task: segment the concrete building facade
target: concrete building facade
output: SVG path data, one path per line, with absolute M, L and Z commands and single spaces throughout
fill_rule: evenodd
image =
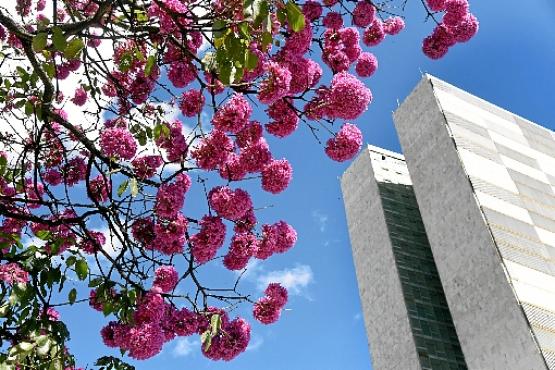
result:
M 466 365 L 469 369 L 486 370 L 536 370 L 555 369 L 555 133 L 469 94 L 431 76 L 426 76 L 393 115 L 405 157 L 421 219 Z M 359 175 L 349 173 L 361 168 L 358 158 L 342 178 L 342 183 L 363 305 L 366 299 L 373 305 L 367 284 L 375 284 L 361 278 L 365 270 L 383 262 L 375 259 L 362 264 L 356 260 L 369 253 L 368 249 L 381 248 L 374 239 L 358 240 L 356 222 L 356 214 L 348 209 L 357 202 L 347 193 Z M 369 336 L 373 358 L 380 349 L 372 341 L 369 328 Z M 375 232 L 384 226 L 376 223 L 367 227 Z M 376 362 L 375 369 L 383 369 Z

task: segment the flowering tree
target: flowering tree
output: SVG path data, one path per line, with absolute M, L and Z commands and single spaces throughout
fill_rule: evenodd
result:
M 266 139 L 268 134 L 284 139 L 304 124 L 317 138 L 326 140 L 325 153 L 336 162 L 351 159 L 362 146 L 361 132 L 351 121 L 362 115 L 373 98 L 371 92 L 359 78 L 372 77 L 379 64 L 369 49 L 405 28 L 401 13 L 405 1 L 331 0 L 298 2 L 288 0 L 18 0 L 13 10 L 0 6 L 0 39 L 2 43 L 0 77 L 0 335 L 5 352 L 0 355 L 1 369 L 75 369 L 75 361 L 65 344 L 70 336 L 55 307 L 85 302 L 109 318 L 100 333 L 106 346 L 118 348 L 133 359 L 147 359 L 159 353 L 163 345 L 177 336 L 201 335 L 201 352 L 212 360 L 231 360 L 247 348 L 251 329 L 245 318 L 231 318 L 231 311 L 242 303 L 251 304 L 254 319 L 268 325 L 277 321 L 287 301 L 287 291 L 278 284 L 270 284 L 261 298 L 239 291 L 240 277 L 250 259 L 264 260 L 293 248 L 297 237 L 294 227 L 282 220 L 260 225 L 256 211 L 265 205 L 256 203 L 248 191 L 258 187 L 274 195 L 286 189 L 293 175 L 288 159 L 274 158 Z M 423 53 L 434 59 L 442 57 L 454 43 L 468 41 L 478 30 L 478 20 L 469 12 L 467 0 L 422 0 L 424 14 L 436 24 L 432 34 L 423 41 Z M 210 287 L 202 281 L 202 270 L 211 264 L 237 272 L 227 287 Z M 132 369 L 120 359 L 105 356 L 96 363 L 102 368 Z M 79 283 L 92 290 L 85 297 Z M 184 207 L 194 200 L 203 207 Z M 254 114 L 264 118 L 262 123 L 254 120 Z

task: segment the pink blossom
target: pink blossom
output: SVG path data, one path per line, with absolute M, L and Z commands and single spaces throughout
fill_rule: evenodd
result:
M 456 42 L 455 38 L 450 29 L 448 29 L 445 25 L 441 24 L 435 28 L 431 36 L 426 37 L 423 42 L 422 49 L 425 55 L 432 59 L 438 59 L 442 57 L 447 54 L 449 47 L 455 44 Z
M 358 75 L 362 77 L 369 77 L 374 74 L 378 67 L 378 61 L 376 57 L 372 53 L 368 52 L 363 52 L 360 56 L 356 65 L 355 69 Z
M 245 127 L 249 121 L 252 110 L 249 103 L 243 95 L 239 93 L 237 93 L 218 109 L 212 120 L 215 129 L 225 132 L 236 133 Z
M 265 295 L 275 302 L 280 308 L 285 306 L 287 302 L 288 298 L 288 293 L 286 288 L 282 286 L 278 283 L 270 283 L 267 287 L 265 291 Z
M 114 321 L 110 321 L 107 325 L 102 328 L 100 332 L 102 338 L 105 345 L 112 348 L 123 347 L 126 337 L 126 333 L 129 329 L 128 326 Z
M 285 63 L 291 74 L 292 78 L 290 84 L 290 95 L 294 94 L 301 93 L 315 86 L 319 81 L 322 75 L 322 69 L 319 64 L 312 60 L 297 56 L 288 58 L 290 59 Z
M 244 216 L 247 211 L 252 208 L 252 202 L 248 193 L 241 189 L 232 190 L 232 189 L 226 186 L 218 186 L 211 190 L 208 195 L 210 205 L 217 213 L 221 217 L 234 221 L 239 219 Z
M 176 61 L 171 63 L 168 72 L 168 78 L 176 88 L 183 88 L 193 82 L 196 77 L 196 68 L 189 62 Z
M 109 198 L 111 191 L 111 186 L 110 179 L 105 175 L 101 174 L 89 181 L 89 187 L 90 193 L 93 199 L 97 202 L 106 202 Z
M 330 158 L 336 161 L 345 161 L 354 157 L 360 149 L 362 145 L 362 135 L 358 127 L 352 124 L 345 123 L 335 137 L 328 140 L 325 151 Z
M 389 35 L 395 35 L 399 33 L 403 30 L 405 26 L 405 22 L 404 21 L 401 17 L 395 16 L 396 17 L 391 17 L 385 20 L 383 23 L 384 32 Z
M 225 226 L 220 217 L 204 216 L 200 222 L 200 231 L 191 237 L 192 251 L 192 255 L 197 263 L 205 263 L 213 258 L 216 254 L 218 249 L 222 246 L 225 239 L 226 231 Z
M 328 12 L 324 18 L 323 21 L 323 25 L 328 28 L 337 29 L 341 28 L 343 25 L 343 19 L 341 14 L 337 12 Z
M 182 131 L 183 125 L 178 119 L 169 124 L 165 123 L 164 124 L 169 130 L 169 135 L 162 135 L 156 140 L 156 144 L 160 147 L 166 150 L 167 156 L 168 161 L 173 162 L 181 161 L 185 156 L 187 152 L 188 148 L 185 138 Z
M 248 146 L 258 142 L 262 137 L 262 128 L 261 124 L 257 121 L 251 121 L 244 129 L 237 133 L 236 138 L 236 143 L 240 148 L 244 148 Z
M 292 76 L 289 70 L 278 63 L 270 62 L 266 66 L 267 78 L 261 82 L 259 90 L 258 99 L 261 103 L 267 104 L 271 104 L 277 100 L 282 98 L 288 94 Z
M 263 168 L 262 173 L 262 188 L 266 191 L 275 194 L 279 193 L 286 189 L 290 182 L 292 178 L 292 167 L 286 159 L 279 160 L 273 160 Z
M 80 249 L 89 254 L 94 254 L 99 251 L 106 242 L 106 237 L 102 232 L 92 231 L 88 231 L 88 236 L 81 242 Z
M 133 158 L 137 149 L 137 143 L 129 131 L 123 128 L 107 128 L 102 131 L 100 135 L 100 146 L 103 154 L 109 157 L 120 157 L 118 158 L 129 160 Z
M 268 144 L 264 138 L 260 138 L 257 142 L 251 144 L 242 149 L 239 158 L 246 171 L 251 173 L 256 172 L 260 172 L 263 168 L 272 158 L 270 150 Z
M 212 170 L 224 164 L 229 156 L 233 151 L 233 143 L 229 137 L 224 132 L 217 130 L 213 130 L 210 134 L 201 139 L 198 148 L 192 152 L 192 156 L 197 162 L 197 166 L 202 169 L 208 170 Z
M 266 259 L 275 253 L 283 253 L 293 247 L 297 239 L 297 233 L 290 225 L 283 221 L 280 221 L 271 225 L 263 225 L 262 229 L 263 231 L 263 237 L 254 256 L 259 259 Z
M 0 265 L 0 279 L 9 285 L 20 284 L 18 283 L 24 284 L 29 281 L 28 272 L 24 270 L 16 263 L 11 262 L 6 264 Z
M 237 318 L 232 321 L 223 324 L 221 332 L 215 337 L 212 340 L 211 347 L 202 346 L 202 351 L 205 356 L 213 360 L 219 360 L 230 361 L 241 353 L 245 351 L 250 340 L 250 325 L 244 320 L 240 318 Z
M 271 134 L 281 138 L 288 136 L 296 130 L 298 126 L 299 119 L 296 112 L 292 107 L 292 102 L 285 99 L 281 99 L 269 107 L 267 111 L 268 114 L 273 121 L 265 125 L 266 130 Z
M 464 20 L 456 26 L 452 28 L 450 28 L 457 42 L 466 42 L 470 40 L 477 32 L 479 28 L 479 23 L 477 19 L 473 14 L 469 14 L 465 20 Z
M 382 22 L 378 19 L 374 19 L 371 24 L 364 32 L 363 38 L 363 42 L 368 46 L 375 46 L 381 43 L 385 39 L 385 34 Z
M 62 169 L 62 173 L 64 177 L 64 183 L 70 186 L 75 185 L 85 179 L 87 171 L 87 166 L 83 157 L 74 157 L 65 164 Z
M 175 218 L 178 213 L 183 206 L 185 194 L 191 186 L 191 180 L 187 174 L 182 173 L 177 175 L 173 183 L 166 183 L 161 185 L 158 190 L 156 198 L 155 211 L 157 216 L 161 218 L 170 220 Z
M 431 11 L 441 11 L 445 10 L 446 4 L 446 0 L 426 0 L 427 3 Z
M 240 270 L 246 267 L 249 260 L 254 254 L 256 250 L 258 242 L 255 236 L 250 233 L 238 233 L 233 236 L 228 254 L 224 258 L 223 262 L 225 267 L 231 270 Z
M 330 88 L 321 92 L 319 97 L 313 100 L 314 108 L 309 105 L 307 111 L 311 114 L 318 116 L 326 116 L 330 118 L 352 119 L 356 119 L 365 111 L 372 100 L 372 95 L 370 90 L 359 80 L 354 76 L 346 72 L 342 72 L 334 75 Z
M 275 301 L 268 297 L 263 297 L 256 302 L 253 307 L 253 315 L 256 320 L 266 325 L 274 323 L 278 321 L 280 317 L 281 313 L 281 308 L 277 305 Z
M 163 293 L 167 293 L 173 290 L 177 284 L 179 276 L 177 270 L 172 266 L 162 266 L 157 268 L 155 272 L 155 277 L 153 285 L 160 288 Z
M 307 52 L 310 46 L 312 39 L 313 34 L 311 24 L 306 20 L 305 26 L 301 31 L 297 32 L 291 32 L 290 36 L 285 40 L 285 44 L 283 49 L 286 54 L 295 55 L 301 56 Z
M 135 310 L 134 319 L 136 323 L 158 323 L 162 320 L 164 312 L 164 300 L 160 293 L 161 289 L 155 285 L 155 286 L 142 297 L 141 296 L 136 312 Z
M 155 234 L 156 236 L 151 245 L 145 246 L 149 249 L 155 249 L 166 255 L 170 255 L 183 252 L 183 246 L 185 242 L 185 233 L 187 229 L 188 223 L 187 219 L 180 212 L 172 221 L 160 220 L 155 224 Z
M 163 161 L 161 157 L 157 155 L 148 155 L 144 156 L 135 158 L 132 162 L 136 176 L 141 179 L 145 179 L 150 178 L 156 174 L 159 167 L 162 165 Z
M 88 97 L 87 96 L 87 92 L 82 87 L 78 87 L 80 88 L 76 89 L 74 97 L 73 96 L 72 101 L 75 105 L 79 106 L 83 106 L 86 102 Z
M 374 19 L 375 15 L 375 9 L 373 5 L 369 1 L 365 0 L 362 0 L 358 2 L 353 11 L 353 18 L 352 20 L 354 25 L 358 27 L 364 28 L 370 25 Z
M 164 335 L 159 324 L 152 324 L 148 323 L 132 327 L 128 330 L 125 346 L 129 351 L 129 356 L 135 359 L 142 360 L 150 358 L 158 354 L 161 350 L 164 343 Z
M 223 92 L 225 88 L 223 84 L 217 79 L 210 74 L 210 72 L 205 72 L 204 77 L 208 86 L 209 91 L 214 94 L 217 95 Z
M 151 218 L 143 218 L 142 219 L 138 219 L 133 223 L 131 228 L 133 237 L 140 243 L 146 246 L 151 244 L 154 240 L 156 236 L 155 233 L 155 225 Z
M 180 108 L 183 115 L 187 117 L 193 117 L 199 114 L 202 110 L 205 102 L 205 98 L 200 90 L 190 90 L 182 94 L 180 105 Z
M 198 332 L 199 321 L 197 317 L 197 314 L 185 308 L 175 311 L 172 317 L 172 326 L 176 335 L 181 336 L 188 336 Z
M 308 21 L 313 21 L 317 19 L 321 16 L 322 12 L 322 7 L 320 3 L 316 1 L 312 0 L 308 0 L 303 4 L 302 9 L 302 11 Z
M 224 164 L 220 166 L 219 171 L 221 177 L 230 181 L 238 181 L 243 179 L 247 173 L 247 171 L 244 164 L 241 160 L 240 156 L 232 152 Z
M 257 222 L 255 214 L 253 209 L 250 209 L 243 217 L 239 219 L 235 222 L 234 231 L 237 233 L 244 233 L 252 231 Z

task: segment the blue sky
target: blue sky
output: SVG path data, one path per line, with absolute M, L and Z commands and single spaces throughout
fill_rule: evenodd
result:
M 287 191 L 266 201 L 275 206 L 264 211 L 263 217 L 272 220 L 282 218 L 294 225 L 300 235 L 295 249 L 253 267 L 244 281 L 245 290 L 256 293 L 266 280 L 282 277 L 290 284 L 292 296 L 281 320 L 274 325 L 264 326 L 253 323 L 251 347 L 231 363 L 212 362 L 201 355 L 197 337 L 174 341 L 166 345 L 159 357 L 136 364 L 137 369 L 231 369 L 300 370 L 371 369 L 371 362 L 365 333 L 338 178 L 349 165 L 333 162 L 324 155 L 322 146 L 316 142 L 307 127 L 301 127 L 295 134 L 281 142 L 269 141 L 277 157 L 287 156 L 294 168 L 294 179 Z M 555 129 L 553 106 L 555 102 L 555 4 L 550 0 L 535 0 L 523 5 L 523 1 L 509 0 L 501 2 L 471 0 L 471 9 L 479 18 L 481 25 L 479 34 L 466 45 L 457 45 L 440 61 L 430 61 L 420 51 L 421 39 L 430 33 L 433 25 L 424 21 L 424 14 L 419 0 L 408 1 L 406 30 L 396 37 L 391 37 L 373 51 L 379 59 L 379 71 L 366 81 L 374 95 L 374 101 L 366 113 L 357 121 L 368 143 L 396 151 L 400 151 L 391 116 L 398 103 L 407 96 L 420 79 L 422 72 L 430 73 L 448 82 L 544 126 Z M 107 321 L 102 315 L 84 307 L 79 309 L 61 311 L 74 333 L 70 346 L 82 365 L 89 364 L 106 350 L 97 334 L 100 327 Z

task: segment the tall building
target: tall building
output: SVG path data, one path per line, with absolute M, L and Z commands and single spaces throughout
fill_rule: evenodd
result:
M 375 369 L 451 369 L 456 367 L 480 370 L 537 370 L 555 369 L 555 134 L 548 130 L 430 76 L 426 76 L 394 114 L 394 120 L 406 159 L 407 171 L 400 156 L 370 148 L 362 153 L 342 177 L 342 185 L 361 296 Z M 430 343 L 450 343 L 452 351 L 434 352 L 438 347 L 421 345 L 421 322 L 438 324 L 447 331 L 431 331 Z M 432 305 L 436 316 L 441 310 L 449 312 L 442 322 L 412 308 Z M 417 210 L 394 211 L 400 205 L 390 202 L 391 197 L 410 203 L 409 198 L 416 199 Z M 427 294 L 415 295 L 412 286 L 421 285 L 430 291 L 439 284 L 432 301 Z M 429 251 L 428 258 L 412 253 L 420 249 Z M 419 232 L 403 225 L 424 226 Z M 383 192 L 384 183 L 395 192 Z M 406 194 L 401 195 L 399 184 L 406 187 Z M 457 344 L 463 352 L 457 357 Z M 425 359 L 437 361 L 430 365 Z M 444 341 L 446 337 L 458 340 Z

